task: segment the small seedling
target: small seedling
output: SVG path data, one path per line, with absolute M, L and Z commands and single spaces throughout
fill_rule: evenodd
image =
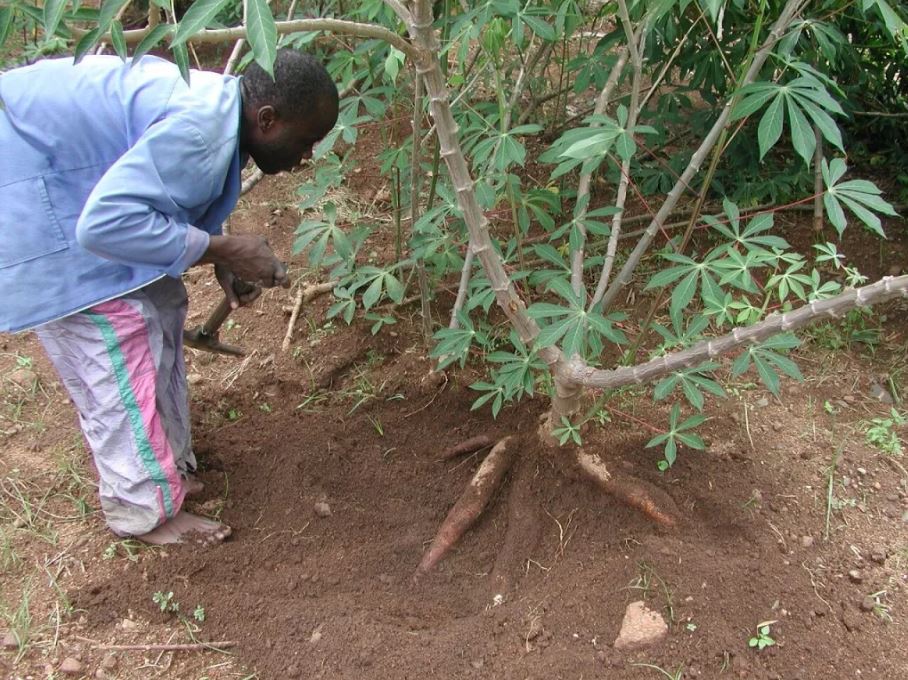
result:
M 271 413 L 272 411 L 272 407 L 266 402 L 264 402 L 258 405 L 259 410 L 265 413 Z
M 892 407 L 889 418 L 874 418 L 868 423 L 865 433 L 866 441 L 886 454 L 899 457 L 902 453 L 902 446 L 896 428 L 908 423 L 908 416 Z
M 205 621 L 205 610 L 203 606 L 197 605 L 193 612 L 193 618 L 200 623 Z
M 757 625 L 757 634 L 749 639 L 748 645 L 753 648 L 755 646 L 760 652 L 767 647 L 775 645 L 776 641 L 771 636 L 771 625 L 777 622 L 773 620 L 774 621 L 766 621 Z
M 692 622 L 688 622 L 685 626 L 685 627 L 687 631 L 692 633 L 696 631 L 698 626 L 694 623 Z
M 240 410 L 235 408 L 230 408 L 227 413 L 227 419 L 232 422 L 235 422 L 241 418 L 243 414 Z
M 161 591 L 158 591 L 153 594 L 152 599 L 160 608 L 161 612 L 179 613 L 179 603 L 174 601 L 174 593 L 171 591 L 165 594 Z

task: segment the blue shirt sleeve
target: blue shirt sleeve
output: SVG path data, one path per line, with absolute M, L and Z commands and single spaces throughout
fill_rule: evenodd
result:
M 91 192 L 76 226 L 76 239 L 82 247 L 98 256 L 131 266 L 156 268 L 176 278 L 203 255 L 209 244 L 209 234 L 189 223 L 191 214 L 200 215 L 216 197 L 216 179 L 213 170 L 213 153 L 197 128 L 182 116 L 172 116 L 151 126 L 130 149 L 111 166 Z

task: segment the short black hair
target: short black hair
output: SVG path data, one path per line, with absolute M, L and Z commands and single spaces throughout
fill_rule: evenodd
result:
M 274 78 L 255 62 L 251 63 L 245 71 L 243 78 L 244 94 L 249 104 L 255 108 L 267 105 L 273 106 L 279 117 L 297 121 L 314 119 L 334 123 L 338 108 L 338 88 L 321 62 L 310 54 L 283 47 L 277 53 L 273 68 Z

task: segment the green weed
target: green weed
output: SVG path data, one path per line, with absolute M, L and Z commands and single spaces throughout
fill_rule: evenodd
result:
M 760 651 L 768 647 L 776 644 L 775 639 L 771 637 L 771 625 L 777 621 L 773 620 L 763 622 L 757 625 L 757 631 L 756 635 L 750 638 L 747 645 L 752 648 L 756 648 Z
M 883 418 L 874 418 L 864 424 L 865 430 L 865 438 L 868 443 L 889 456 L 901 456 L 903 452 L 901 441 L 896 429 L 908 423 L 908 415 L 900 412 L 896 408 L 891 408 L 889 417 Z

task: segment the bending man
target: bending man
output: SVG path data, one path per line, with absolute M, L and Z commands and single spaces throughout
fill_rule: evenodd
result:
M 221 235 L 221 225 L 238 201 L 242 168 L 250 157 L 267 174 L 290 170 L 311 155 L 312 147 L 336 124 L 339 94 L 324 67 L 308 54 L 281 49 L 271 77 L 254 63 L 241 78 L 192 70 L 188 86 L 172 63 L 146 56 L 133 65 L 116 57 L 87 57 L 75 66 L 70 59 L 48 60 L 0 74 L 0 291 L 0 332 L 34 328 L 78 410 L 80 424 L 99 473 L 101 506 L 112 532 L 154 543 L 178 542 L 194 532 L 222 540 L 230 528 L 181 510 L 184 497 L 201 487 L 190 475 L 194 468 L 182 341 L 187 300 L 180 274 L 195 264 L 210 263 L 233 307 L 253 300 L 260 288 L 239 300 L 233 289 L 234 277 L 269 287 L 288 284 L 286 271 L 262 237 Z

